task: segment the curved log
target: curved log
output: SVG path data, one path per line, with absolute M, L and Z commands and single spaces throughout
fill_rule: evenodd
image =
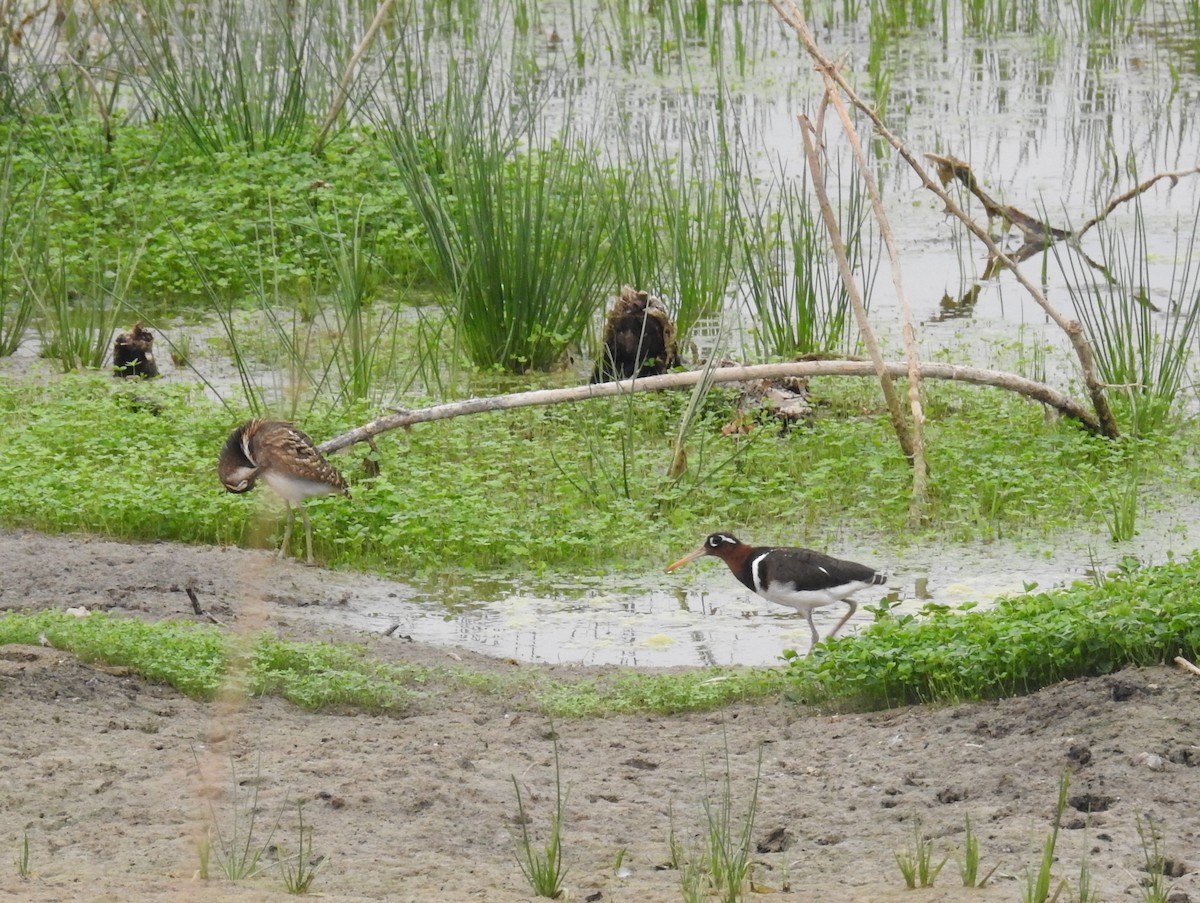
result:
M 319 452 L 327 454 L 367 440 L 393 429 L 466 415 L 536 406 L 544 406 L 633 393 L 688 388 L 707 376 L 717 383 L 788 377 L 829 376 L 877 377 L 876 365 L 867 361 L 812 361 L 748 366 L 721 367 L 710 371 L 700 370 L 566 388 L 536 390 L 496 396 L 479 397 L 412 410 L 397 410 L 318 445 Z M 1090 431 L 1103 434 L 1100 423 L 1093 413 L 1073 399 L 1046 385 L 1007 372 L 939 363 L 921 363 L 919 368 L 922 378 L 959 381 L 1005 389 L 1050 406 L 1079 422 Z M 900 378 L 907 377 L 908 363 L 888 362 L 884 365 L 891 375 Z

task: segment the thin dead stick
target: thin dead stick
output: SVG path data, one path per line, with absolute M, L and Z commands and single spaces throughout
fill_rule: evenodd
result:
M 888 129 L 876 111 L 857 94 L 832 61 L 824 56 L 808 28 L 804 15 L 793 0 L 768 0 L 786 24 L 794 30 L 819 70 L 833 80 L 844 96 L 870 119 L 877 133 L 889 143 L 920 179 L 924 187 L 936 195 L 945 205 L 946 211 L 962 222 L 966 228 L 982 242 L 994 258 L 1011 271 L 1018 282 L 1069 338 L 1079 360 L 1083 378 L 1103 434 L 1109 438 L 1118 438 L 1120 433 L 1103 385 L 1099 378 L 1091 348 L 1078 321 L 1068 320 L 1051 304 L 1035 283 L 1031 281 L 986 231 L 972 220 L 945 189 L 927 173 L 921 163 L 905 144 Z
M 1174 659 L 1174 663 L 1180 668 L 1185 671 L 1195 675 L 1200 676 L 1200 668 L 1188 660 L 1181 656 L 1176 656 Z
M 198 596 L 194 589 L 190 586 L 185 588 L 186 593 L 196 614 L 204 617 L 216 624 L 223 627 L 227 627 L 227 625 L 203 609 L 199 601 Z
M 686 388 L 707 377 L 719 383 L 791 377 L 834 376 L 877 377 L 875 365 L 868 361 L 833 360 L 716 368 L 710 375 L 701 370 L 558 389 L 544 389 L 497 396 L 480 397 L 413 410 L 405 410 L 384 416 L 320 444 L 319 451 L 329 454 L 394 429 L 467 415 L 573 402 L 633 393 Z M 1016 375 L 999 371 L 937 363 L 921 363 L 921 376 L 925 379 L 955 380 L 1012 391 L 1047 405 L 1078 421 L 1089 431 L 1100 432 L 1100 426 L 1094 414 L 1078 402 L 1050 387 Z M 893 378 L 904 378 L 908 368 L 904 363 L 890 362 L 884 366 Z
M 1120 205 L 1143 193 L 1159 181 L 1163 179 L 1170 179 L 1173 187 L 1181 178 L 1193 175 L 1200 174 L 1200 165 L 1190 169 L 1177 171 L 1158 173 L 1124 193 L 1113 198 L 1101 213 L 1086 222 L 1074 233 L 1076 237 L 1082 236 L 1088 230 L 1104 219 Z
M 904 454 L 910 461 L 914 459 L 914 446 L 898 396 L 867 315 L 865 306 L 845 253 L 845 246 L 825 188 L 821 165 L 816 149 L 817 136 L 812 122 L 802 115 L 799 119 L 806 157 L 819 207 L 834 250 L 841 280 L 851 304 L 860 333 L 878 377 L 894 429 Z
M 1074 232 L 1052 226 L 1010 205 L 1000 203 L 985 192 L 968 163 L 949 155 L 926 153 L 924 157 L 935 166 L 944 188 L 952 181 L 960 182 L 969 193 L 980 201 L 990 221 L 997 218 L 1017 228 L 1023 236 L 1023 245 L 1009 255 L 1012 260 L 1019 263 L 1044 250 L 1055 241 L 1070 241 L 1075 250 L 1092 267 L 1107 275 L 1107 267 L 1093 260 L 1082 250 L 1079 240 L 1085 232 L 1104 220 L 1119 206 L 1138 196 L 1163 179 L 1171 179 L 1172 187 L 1185 177 L 1200 174 L 1200 166 L 1187 170 L 1158 173 L 1127 191 L 1111 199 L 1106 208 Z M 982 277 L 987 279 L 995 275 L 998 266 L 992 257 Z
M 348 63 L 339 82 L 336 94 L 313 147 L 313 154 L 320 153 L 331 129 L 341 112 L 349 95 L 349 89 L 362 57 L 373 42 L 376 35 L 394 4 L 394 0 L 386 0 L 380 6 L 375 16 Z
M 920 364 L 912 318 L 902 275 L 901 261 L 873 172 L 864 152 L 856 129 L 832 79 L 823 73 L 827 96 L 839 117 L 871 199 L 874 212 L 888 255 L 901 320 L 902 334 L 908 368 L 908 396 L 912 417 L 912 435 L 913 489 L 910 504 L 910 520 L 917 521 L 923 516 L 928 498 L 928 477 L 924 438 L 924 417 L 921 399 Z

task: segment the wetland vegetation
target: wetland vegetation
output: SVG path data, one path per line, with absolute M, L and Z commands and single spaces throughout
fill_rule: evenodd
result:
M 1194 837 L 1194 727 L 1183 715 L 1195 692 L 1164 671 L 951 713 L 891 713 L 878 723 L 793 717 L 799 703 L 849 710 L 1018 696 L 1061 681 L 1200 655 L 1199 555 L 1127 555 L 1131 539 L 1164 511 L 1178 519 L 1200 496 L 1197 419 L 1200 5 L 1186 0 L 733 2 L 705 0 L 348 0 L 153 2 L 0 6 L 0 528 L 218 546 L 274 547 L 283 518 L 218 487 L 215 458 L 232 426 L 256 414 L 296 419 L 319 443 L 397 407 L 586 382 L 607 298 L 626 283 L 664 298 L 691 366 L 727 355 L 747 362 L 861 354 L 865 337 L 836 256 L 856 281 L 886 354 L 1000 368 L 1113 407 L 1117 430 L 1089 430 L 1013 393 L 950 382 L 916 388 L 929 482 L 915 511 L 913 471 L 877 384 L 818 377 L 805 386 L 813 414 L 797 424 L 741 411 L 738 390 L 706 387 L 464 417 L 394 431 L 334 456 L 354 496 L 310 503 L 319 560 L 328 567 L 396 578 L 653 572 L 713 528 L 815 547 L 852 534 L 902 549 L 934 536 L 951 548 L 1016 539 L 1035 556 L 1069 532 L 1091 536 L 1090 580 L 1013 594 L 992 605 L 871 606 L 874 624 L 769 669 L 520 669 L 498 659 L 461 665 L 375 637 L 319 643 L 294 610 L 269 627 L 179 620 L 175 575 L 121 586 L 112 611 L 69 612 L 54 590 L 0 615 L 4 696 L 22 712 L 21 729 L 3 739 L 12 763 L 4 816 L 22 892 L 60 899 L 63 879 L 138 901 L 186 858 L 241 880 L 277 851 L 288 892 L 337 894 L 512 899 L 571 887 L 656 901 L 773 893 L 750 869 L 769 859 L 826 899 L 893 899 L 876 866 L 909 837 L 917 853 L 893 853 L 907 884 L 933 885 L 946 840 L 966 824 L 963 885 L 988 884 L 998 849 L 1028 860 L 1028 812 L 1046 808 L 1046 774 L 1061 788 L 1040 871 L 1027 867 L 1027 899 L 1084 898 L 1125 893 L 1136 867 L 1143 899 L 1166 899 L 1158 823 L 1128 810 L 1093 826 L 1087 791 L 1070 826 L 1063 763 Z M 1096 364 L 1095 386 L 1073 341 L 917 182 L 895 146 L 871 136 L 866 156 L 888 217 L 878 219 L 840 131 L 823 128 L 826 210 L 800 157 L 795 115 L 816 116 L 823 85 L 780 12 L 802 12 L 871 110 L 913 150 L 967 159 L 988 193 L 1072 234 L 1031 255 L 1034 286 L 1075 320 Z M 114 333 L 138 320 L 157 335 L 163 380 L 114 380 L 108 371 Z M 821 854 L 793 861 L 785 842 L 750 859 L 755 825 L 802 817 Z M 259 788 L 299 815 L 299 854 L 253 834 Z M 1082 860 L 1075 896 L 1057 861 L 1058 830 L 1085 824 L 1110 862 Z M 270 765 L 239 790 L 236 759 L 248 754 L 235 714 L 191 700 L 241 701 Z M 701 850 L 678 842 L 673 802 L 701 796 Z M 891 286 L 881 236 L 891 227 L 911 286 L 908 302 Z M 207 805 L 201 830 L 162 801 L 190 797 L 183 773 Z M 499 844 L 481 835 L 505 823 L 496 802 L 514 789 L 519 828 Z M 234 787 L 223 804 L 201 773 L 227 753 Z M 965 786 L 925 785 L 934 737 L 946 738 L 939 767 Z M 969 805 L 986 827 L 984 879 Z M 732 785 L 753 773 L 743 818 Z M 667 886 L 649 842 L 670 849 Z M 179 690 L 167 700 L 129 676 Z M 968 216 L 991 217 L 963 187 Z M 247 578 L 232 565 L 216 595 Z M 328 716 L 307 719 L 272 696 Z M 277 607 L 308 605 L 294 587 Z M 720 719 L 724 760 L 710 756 Z M 987 222 L 1003 249 L 1008 223 Z M 711 786 L 704 754 L 725 773 Z M 233 809 L 232 842 L 218 810 Z
M 24 19 L 0 62 L 0 347 L 11 364 L 0 383 L 0 523 L 49 531 L 93 531 L 113 537 L 270 546 L 276 520 L 215 489 L 211 462 L 232 424 L 257 413 L 297 419 L 319 441 L 402 405 L 582 381 L 607 297 L 626 281 L 665 298 L 691 359 L 727 354 L 751 361 L 858 352 L 860 338 L 794 135 L 778 123 L 813 105 L 820 88 L 773 10 L 763 4 L 481 4 L 465 16 L 456 4 L 213 4 L 150 4 L 135 15 L 102 5 Z M 1199 93 L 1194 3 L 804 5 L 830 47 L 870 48 L 848 71 L 879 115 L 931 151 L 982 141 L 977 167 L 1044 219 L 1088 219 L 1155 171 L 1185 171 L 1174 183 L 1131 196 L 1086 240 L 1039 255 L 1040 280 L 1079 316 L 1124 435 L 1108 440 L 1044 416 L 1041 407 L 993 389 L 922 386 L 930 489 L 918 523 L 908 505 L 912 476 L 875 387 L 820 378 L 808 386 L 817 410 L 810 423 L 784 430 L 768 418 L 738 431 L 732 392 L 640 395 L 424 425 L 338 457 L 356 497 L 312 504 L 319 556 L 327 565 L 407 576 L 445 569 L 512 574 L 659 568 L 671 551 L 718 526 L 813 545 L 854 530 L 900 545 L 926 534 L 966 543 L 1015 536 L 1046 543 L 1062 528 L 1097 530 L 1098 542 L 1127 540 L 1160 504 L 1197 491 L 1194 359 L 1200 290 L 1194 258 L 1197 125 L 1184 112 Z M 904 341 L 865 190 L 831 134 L 826 161 L 843 248 L 889 352 Z M 917 339 L 926 356 L 958 363 L 997 359 L 1003 368 L 1080 392 L 1064 338 L 1002 315 L 983 339 L 932 328 Z M 876 141 L 872 165 L 918 272 L 934 232 L 957 270 L 940 307 L 1014 286 L 1003 273 L 984 278 L 965 229 L 915 219 L 898 155 Z M 115 329 L 137 319 L 151 325 L 174 365 L 170 380 L 128 386 L 89 372 L 105 368 Z M 1037 138 L 1082 162 L 1065 169 L 1064 198 L 1048 196 L 1047 169 L 996 137 L 1024 103 L 1065 116 L 1062 132 Z M 983 92 L 1015 90 L 1020 100 L 991 98 L 983 131 L 929 120 L 956 64 L 971 67 L 955 109 L 969 110 Z M 1135 57 L 1147 64 L 1112 85 L 1099 74 Z M 1097 133 L 1084 105 L 1108 111 L 1109 131 Z M 671 444 L 683 436 L 689 466 L 675 472 Z M 1068 37 L 1080 34 L 1086 50 L 1074 75 Z M 1020 69 L 1010 44 L 1033 51 L 1031 70 Z

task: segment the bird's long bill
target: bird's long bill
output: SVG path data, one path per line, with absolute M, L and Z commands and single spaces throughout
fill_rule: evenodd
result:
M 702 545 L 697 549 L 671 564 L 666 567 L 665 572 L 670 572 L 685 564 L 705 555 L 708 552 L 706 546 Z

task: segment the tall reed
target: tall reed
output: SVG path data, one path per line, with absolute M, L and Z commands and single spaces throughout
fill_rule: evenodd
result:
M 1142 434 L 1160 427 L 1172 410 L 1188 370 L 1200 324 L 1200 261 L 1196 261 L 1200 225 L 1194 220 L 1189 234 L 1180 230 L 1177 238 L 1170 283 L 1162 295 L 1169 300 L 1169 306 L 1160 312 L 1155 307 L 1150 294 L 1152 284 L 1151 255 L 1140 205 L 1136 213 L 1132 240 L 1103 223 L 1098 227 L 1101 243 L 1102 279 L 1086 267 L 1078 255 L 1053 247 L 1078 316 L 1093 347 L 1101 377 L 1115 392 L 1132 432 Z
M 748 299 L 754 319 L 754 338 L 762 354 L 784 357 L 811 352 L 849 351 L 852 321 L 848 297 L 833 262 L 826 232 L 809 201 L 806 178 L 789 179 L 780 171 L 763 196 L 746 195 L 750 207 L 743 216 L 745 227 L 742 238 Z M 869 299 L 869 289 L 875 273 L 868 243 L 862 239 L 869 226 L 863 194 L 856 179 L 850 182 L 846 202 L 838 211 L 851 265 L 863 271 L 864 296 Z
M 335 80 L 316 43 L 318 34 L 327 41 L 337 34 L 331 30 L 318 32 L 318 4 L 304 0 L 298 4 L 268 3 L 266 10 L 234 0 L 210 0 L 188 7 L 188 14 L 170 0 L 157 0 L 144 7 L 144 16 L 122 15 L 109 27 L 111 41 L 122 48 L 125 69 L 145 74 L 135 85 L 146 111 L 163 110 L 166 120 L 199 151 L 210 154 L 228 151 L 254 152 L 270 147 L 296 147 L 301 144 Z
M 1085 0 L 1078 4 L 1071 4 L 1067 9 L 1074 13 L 1077 20 L 1087 31 L 1113 39 L 1130 34 L 1147 6 L 1145 0 Z
M 708 850 L 705 860 L 712 892 L 721 903 L 738 903 L 744 899 L 745 886 L 749 880 L 754 849 L 752 837 L 757 812 L 763 750 L 760 744 L 751 794 L 739 827 L 734 811 L 728 745 L 725 750 L 726 760 L 718 798 L 715 802 L 707 792 L 703 804 L 707 825 Z
M 612 199 L 612 213 L 614 220 L 611 235 L 613 258 L 612 266 L 618 282 L 656 294 L 665 293 L 669 271 L 669 264 L 662 239 L 663 219 L 657 197 L 657 168 L 663 164 L 653 155 L 644 153 L 645 148 L 626 132 L 619 137 L 619 161 L 609 166 L 604 172 L 607 193 Z M 669 295 L 664 301 L 671 303 Z
M 110 352 L 114 335 L 129 298 L 129 290 L 142 248 L 114 253 L 110 260 L 71 261 L 66 248 L 40 241 L 32 254 L 20 261 L 23 283 L 35 300 L 37 308 L 35 326 L 42 344 L 42 356 L 56 360 L 64 372 L 104 366 Z
M 476 366 L 514 373 L 550 369 L 583 340 L 606 293 L 617 288 L 611 262 L 612 204 L 587 137 L 568 121 L 556 135 L 537 123 L 545 98 L 535 90 L 494 76 L 486 64 L 477 69 L 452 67 L 444 94 L 434 103 L 411 103 L 400 112 L 378 107 L 377 123 L 393 151 L 414 207 L 426 228 L 431 269 L 440 282 L 442 301 L 469 360 Z
M 653 205 L 659 220 L 659 256 L 667 265 L 665 293 L 675 297 L 678 334 L 685 337 L 700 319 L 721 315 L 732 283 L 740 270 L 739 245 L 740 196 L 751 171 L 745 144 L 746 137 L 729 128 L 726 106 L 732 101 L 723 87 L 718 90 L 717 112 L 702 113 L 698 106 L 681 115 L 681 141 L 674 160 L 665 160 L 647 137 L 643 152 L 653 162 Z
M 112 45 L 103 39 L 101 21 L 105 13 L 101 4 L 50 4 L 18 8 L 15 4 L 5 4 L 0 19 L 4 23 L 6 39 L 0 42 L 0 120 L 22 120 L 45 115 L 72 122 L 94 113 L 110 127 L 122 79 L 118 67 L 112 64 Z
M 258 417 L 270 410 L 282 411 L 294 417 L 302 398 L 307 396 L 315 378 L 308 360 L 308 348 L 314 332 L 313 317 L 305 315 L 300 305 L 282 292 L 282 274 L 268 267 L 280 260 L 272 245 L 262 246 L 278 233 L 271 223 L 259 245 L 241 249 L 241 255 L 233 254 L 233 241 L 226 238 L 227 247 L 241 271 L 241 282 L 247 285 L 247 294 L 258 308 L 257 320 L 251 310 L 246 309 L 245 299 L 231 297 L 190 244 L 180 240 L 180 248 L 192 266 L 203 289 L 209 311 L 216 319 L 226 340 L 245 407 Z M 222 390 L 193 367 L 195 373 L 227 408 L 231 406 Z
M 16 136 L 11 136 L 5 145 L 0 164 L 0 356 L 11 356 L 24 339 L 35 312 L 36 305 L 31 285 L 20 277 L 18 258 L 28 254 L 31 245 L 38 241 L 41 230 L 38 198 L 18 212 L 14 205 L 14 199 L 31 191 L 29 186 L 14 182 L 13 164 Z M 43 186 L 38 186 L 32 193 L 39 195 Z
M 397 307 L 376 303 L 376 296 L 387 275 L 380 264 L 360 206 L 343 232 L 340 227 L 337 234 L 320 234 L 323 258 L 310 279 L 313 286 L 313 302 L 319 306 L 331 341 L 326 363 L 315 387 L 315 392 L 331 394 L 338 404 L 370 399 L 383 385 L 395 385 L 397 322 Z M 321 278 L 322 269 L 332 274 L 326 289 Z

